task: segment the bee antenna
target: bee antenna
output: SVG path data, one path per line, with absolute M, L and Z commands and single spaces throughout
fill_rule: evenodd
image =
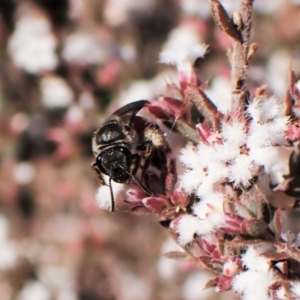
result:
M 111 181 L 112 179 L 113 178 L 109 177 L 109 185 L 111 200 L 111 212 L 114 212 L 115 208 L 115 204 L 113 192 Z

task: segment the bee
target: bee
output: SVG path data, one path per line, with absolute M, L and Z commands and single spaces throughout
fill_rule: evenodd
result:
M 140 100 L 124 106 L 113 113 L 98 130 L 94 132 L 92 140 L 92 148 L 95 159 L 91 166 L 100 180 L 100 184 L 106 184 L 103 177 L 103 173 L 109 177 L 109 185 L 112 205 L 110 210 L 114 211 L 115 205 L 111 181 L 119 183 L 129 184 L 133 180 L 149 195 L 164 194 L 165 190 L 165 181 L 167 174 L 167 162 L 166 153 L 169 148 L 164 134 L 156 123 L 150 121 L 136 114 L 150 102 L 146 100 Z

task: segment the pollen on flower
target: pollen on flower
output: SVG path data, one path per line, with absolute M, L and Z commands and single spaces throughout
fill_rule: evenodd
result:
M 207 50 L 208 46 L 209 45 L 203 44 L 197 44 L 191 47 L 184 47 L 178 48 L 171 50 L 165 50 L 160 53 L 159 58 L 159 62 L 162 63 L 174 65 L 177 67 L 178 71 L 190 71 L 196 59 L 204 56 Z

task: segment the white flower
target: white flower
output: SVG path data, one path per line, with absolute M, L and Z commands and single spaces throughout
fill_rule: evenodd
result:
M 192 170 L 187 170 L 179 177 L 180 181 L 179 186 L 184 189 L 184 191 L 188 193 L 188 194 L 193 193 L 202 182 L 204 179 L 205 181 L 205 174 L 201 168 L 199 166 L 197 170 L 197 168 Z
M 254 271 L 261 272 L 266 272 L 268 271 L 270 267 L 270 263 L 265 257 L 261 256 L 260 255 L 260 254 L 272 249 L 273 248 L 268 245 L 266 243 L 266 245 L 259 247 L 249 246 L 247 249 L 246 253 L 242 255 L 242 259 L 243 265 L 247 267 L 247 269 Z
M 193 207 L 193 211 L 196 216 L 201 220 L 206 220 L 210 222 L 211 223 L 211 227 L 210 228 L 207 224 L 207 229 L 208 227 L 210 232 L 216 228 L 220 227 L 224 224 L 225 218 L 223 207 L 224 207 L 224 195 L 220 193 L 214 192 L 209 195 L 206 195 L 200 202 L 196 203 Z
M 229 174 L 229 170 L 228 167 L 226 167 L 224 163 L 218 161 L 216 156 L 216 160 L 213 161 L 213 160 L 209 162 L 209 163 L 207 166 L 207 172 L 210 179 L 213 183 L 219 183 L 223 181 Z M 216 155 L 217 157 L 217 152 Z
M 270 300 L 268 293 L 268 289 L 276 280 L 274 275 L 270 272 L 258 272 L 250 270 L 247 270 L 235 276 L 233 282 L 233 288 L 237 293 L 242 294 L 242 300 L 251 300 L 255 299 L 266 300 Z
M 181 150 L 181 155 L 180 153 L 179 159 L 186 167 L 191 169 L 196 168 L 200 166 L 202 161 L 201 157 L 196 151 L 196 147 L 191 143 L 188 144 L 188 145 Z
M 62 51 L 62 55 L 63 59 L 69 63 L 74 63 L 79 65 L 94 64 L 98 64 L 104 62 L 107 56 L 100 41 L 95 36 L 82 32 L 75 32 L 66 38 L 64 47 Z
M 167 64 L 175 65 L 176 66 L 178 71 L 187 72 L 191 70 L 196 59 L 204 56 L 207 50 L 208 46 L 204 44 L 197 44 L 190 47 L 181 47 L 181 48 L 177 46 L 175 49 L 165 50 L 160 53 L 159 58 L 159 62 Z
M 200 198 L 204 198 L 209 197 L 213 192 L 214 194 L 213 187 L 213 182 L 210 176 L 207 176 L 201 183 L 198 188 L 196 192 L 196 195 Z
M 204 0 L 181 0 L 180 3 L 181 8 L 185 14 L 194 16 L 197 15 L 198 15 L 204 18 L 208 18 L 210 15 L 210 5 L 208 1 Z
M 212 225 L 208 222 L 204 220 L 201 220 L 194 216 L 190 215 L 182 215 L 175 229 L 178 234 L 179 234 L 178 241 L 180 245 L 185 245 L 193 241 L 194 237 L 195 234 L 199 234 L 201 235 L 206 234 L 210 232 L 212 228 Z
M 58 59 L 55 52 L 57 44 L 57 41 L 51 31 L 49 20 L 45 17 L 28 14 L 20 17 L 16 24 L 16 28 L 9 41 L 8 50 L 15 64 L 19 67 L 30 73 L 34 74 L 55 69 L 58 63 Z
M 25 185 L 31 183 L 35 176 L 35 169 L 33 165 L 31 163 L 27 162 L 19 162 L 15 167 L 14 171 L 14 175 L 15 181 L 19 184 L 23 184 Z
M 216 144 L 213 146 L 215 154 L 215 160 L 217 160 L 223 163 L 227 163 L 231 161 L 240 154 L 240 146 L 236 143 L 228 141 L 224 141 L 224 142 L 220 144 Z
M 99 207 L 99 208 L 110 211 L 112 210 L 111 195 L 109 186 L 105 185 L 101 185 L 98 189 L 95 196 L 96 202 Z
M 296 282 L 292 282 L 291 285 L 291 291 L 296 298 L 297 296 L 297 300 L 300 296 L 300 282 L 298 281 L 294 281 Z
M 289 157 L 289 153 L 292 149 L 287 149 L 287 147 L 262 147 L 264 148 L 251 147 L 249 153 L 248 153 L 251 158 L 258 165 L 264 166 L 266 173 L 270 173 L 272 169 L 283 161 L 287 162 Z M 282 168 L 283 170 L 286 168 Z
M 213 289 L 205 289 L 205 286 L 208 281 L 214 277 L 213 273 L 206 271 L 203 270 L 196 272 L 189 275 L 183 285 L 182 292 L 182 296 L 184 300 L 200 300 L 198 299 L 205 300 L 214 299 L 216 298 L 216 294 Z
M 246 139 L 246 128 L 245 123 L 241 121 L 236 119 L 230 122 L 222 121 L 221 120 L 222 131 L 221 129 L 223 139 L 227 141 L 228 144 L 233 146 L 234 145 L 240 146 L 244 144 Z
M 60 77 L 53 75 L 49 75 L 42 78 L 40 82 L 41 99 L 44 106 L 49 109 L 56 108 L 64 108 L 70 105 L 73 101 L 73 92 L 64 79 Z
M 214 78 L 213 78 L 210 85 L 205 91 L 206 94 L 217 107 L 220 112 L 224 114 L 231 112 L 232 101 L 231 100 L 231 86 L 230 79 L 226 77 L 218 76 Z
M 17 298 L 17 300 L 35 300 L 33 299 L 40 300 L 50 300 L 51 298 L 51 294 L 48 288 L 40 282 L 38 281 L 32 281 L 25 284 L 25 285 L 20 292 Z
M 230 172 L 229 181 L 234 183 L 232 184 L 235 186 L 241 185 L 245 187 L 248 186 L 250 181 L 253 177 L 253 161 L 251 157 L 243 154 L 238 156 L 232 161 L 232 163 L 229 167 Z
M 80 122 L 84 120 L 84 113 L 82 108 L 78 105 L 72 105 L 68 110 L 65 116 L 66 120 L 71 123 L 75 123 L 75 124 Z
M 249 104 L 247 108 L 247 111 L 255 123 L 256 122 L 265 123 L 277 117 L 285 115 L 284 114 L 284 105 L 283 101 L 279 101 L 275 96 L 272 96 L 268 98 L 256 98 L 254 97 Z
M 101 185 L 98 189 L 95 196 L 96 202 L 99 207 L 99 208 L 110 211 L 112 210 L 112 204 L 111 193 L 110 189 L 108 185 Z M 114 199 L 115 202 L 118 197 L 119 193 L 123 190 L 123 184 L 120 184 L 112 181 L 112 187 Z
M 287 293 L 286 289 L 282 286 L 276 291 L 276 296 L 278 299 L 279 300 L 288 300 Z

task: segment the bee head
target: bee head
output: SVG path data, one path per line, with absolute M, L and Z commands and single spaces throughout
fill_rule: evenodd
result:
M 101 152 L 96 159 L 96 164 L 100 171 L 105 174 L 109 176 L 113 181 L 120 183 L 125 183 L 129 179 L 130 175 L 130 167 L 132 163 L 132 158 L 130 150 L 126 147 L 122 146 L 114 146 Z

